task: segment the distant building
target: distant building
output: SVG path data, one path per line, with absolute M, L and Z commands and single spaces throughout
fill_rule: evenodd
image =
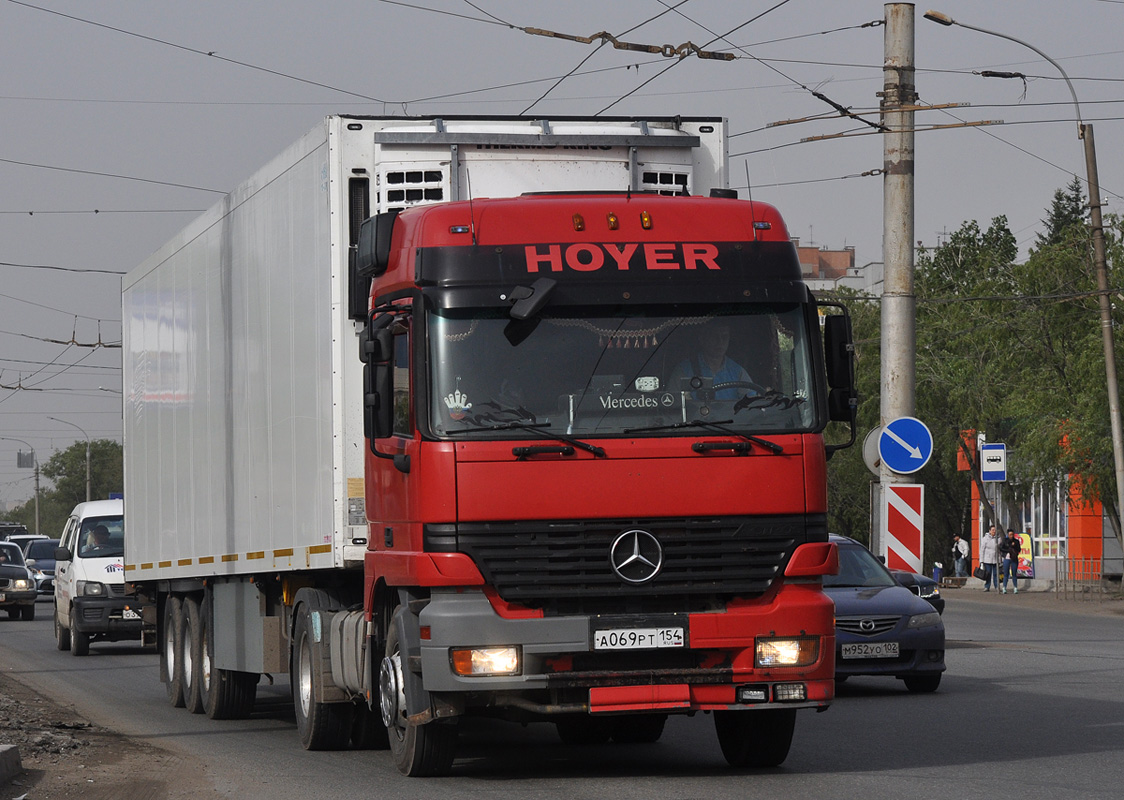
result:
M 796 247 L 803 277 L 813 291 L 832 290 L 841 287 L 846 287 L 854 290 L 880 294 L 883 277 L 883 262 L 870 262 L 860 267 L 855 266 L 855 249 L 851 247 L 835 250 L 813 246 L 802 246 L 799 239 L 792 239 L 793 243 Z

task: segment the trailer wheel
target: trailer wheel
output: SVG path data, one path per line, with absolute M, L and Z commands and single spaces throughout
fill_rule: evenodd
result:
M 213 661 L 214 645 L 213 604 L 211 592 L 207 588 L 200 610 L 199 620 L 201 649 L 199 690 L 206 715 L 211 719 L 246 719 L 252 713 L 256 696 L 256 688 L 261 676 L 257 674 L 216 668 Z
M 774 767 L 780 765 L 787 757 L 793 737 L 796 709 L 770 709 L 758 711 L 715 711 L 715 727 L 723 755 L 732 767 Z
M 456 720 L 431 722 L 420 725 L 410 725 L 407 719 L 406 696 L 406 681 L 421 680 L 416 675 L 404 668 L 398 629 L 397 618 L 405 613 L 400 606 L 396 611 L 387 632 L 385 654 L 379 673 L 380 708 L 383 722 L 387 730 L 390 746 L 397 768 L 402 774 L 412 777 L 436 777 L 448 775 L 454 761 L 458 734 Z
M 662 735 L 667 719 L 667 714 L 641 714 L 613 718 L 612 738 L 616 743 L 633 744 L 649 744 L 657 742 Z
M 173 707 L 182 708 L 185 704 L 183 688 L 182 648 L 181 599 L 177 596 L 169 595 L 166 600 L 164 610 L 164 618 L 161 636 L 162 638 L 161 679 L 165 684 L 168 701 Z
M 201 687 L 202 683 L 201 674 L 203 660 L 202 651 L 200 612 L 199 601 L 193 596 L 188 596 L 183 599 L 181 608 L 182 620 L 181 634 L 182 638 L 182 683 L 185 708 L 193 714 L 203 713 L 204 708 Z
M 67 651 L 70 647 L 70 632 L 68 628 L 62 626 L 59 618 L 57 605 L 54 610 L 53 618 L 54 622 L 54 630 L 56 641 L 56 646 L 58 651 Z
M 316 675 L 325 656 L 322 642 L 317 642 L 312 634 L 311 610 L 308 602 L 300 604 L 295 620 L 293 646 L 291 660 L 291 682 L 298 732 L 305 750 L 337 750 L 346 748 L 351 737 L 354 706 L 349 703 L 325 703 L 318 697 Z

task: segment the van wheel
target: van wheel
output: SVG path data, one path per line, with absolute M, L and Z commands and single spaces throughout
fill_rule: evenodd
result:
M 454 762 L 458 734 L 456 717 L 450 721 L 436 721 L 421 725 L 408 725 L 405 700 L 407 680 L 416 681 L 421 679 L 403 667 L 403 658 L 396 619 L 406 613 L 400 606 L 390 623 L 386 638 L 385 656 L 380 666 L 379 685 L 381 715 L 388 732 L 390 746 L 397 768 L 402 774 L 412 777 L 438 777 L 448 775 Z
M 780 765 L 787 757 L 793 737 L 796 709 L 771 709 L 758 711 L 715 711 L 715 725 L 722 753 L 730 765 L 736 767 L 774 767 Z
M 53 614 L 54 622 L 54 630 L 56 641 L 56 646 L 58 651 L 67 651 L 70 647 L 70 633 L 69 629 L 62 626 L 59 619 L 57 607 L 56 607 Z
M 86 656 L 89 654 L 90 636 L 76 629 L 70 630 L 70 652 L 75 656 Z
M 251 715 L 256 697 L 256 687 L 260 678 L 258 674 L 216 668 L 213 659 L 214 648 L 213 603 L 210 590 L 206 589 L 199 616 L 201 650 L 200 657 L 199 688 L 205 714 L 211 719 L 245 719 Z
M 166 599 L 162 637 L 161 679 L 165 684 L 168 701 L 173 707 L 182 708 L 185 704 L 183 688 L 183 673 L 181 659 L 182 649 L 181 598 L 170 594 Z
M 317 691 L 317 676 L 327 655 L 323 651 L 324 643 L 316 641 L 313 635 L 310 603 L 304 601 L 296 614 L 291 659 L 291 682 L 298 732 L 305 750 L 338 750 L 346 748 L 351 737 L 354 706 L 350 703 L 324 703 Z
M 201 691 L 202 644 L 201 640 L 200 609 L 198 600 L 193 596 L 188 596 L 183 599 L 181 608 L 182 618 L 181 634 L 182 638 L 182 663 L 184 707 L 193 714 L 201 713 L 204 709 Z

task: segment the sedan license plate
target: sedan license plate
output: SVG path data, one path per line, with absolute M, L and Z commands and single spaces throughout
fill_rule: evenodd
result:
M 593 650 L 625 650 L 685 647 L 684 630 L 681 626 L 672 628 L 638 628 L 598 630 L 593 633 Z
M 841 656 L 845 659 L 886 658 L 895 658 L 899 656 L 899 642 L 880 642 L 878 643 L 855 643 L 842 645 Z

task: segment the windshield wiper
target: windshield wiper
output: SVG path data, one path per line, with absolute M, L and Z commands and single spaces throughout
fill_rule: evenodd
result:
M 601 447 L 565 435 L 550 431 L 545 429 L 550 427 L 551 423 L 547 422 L 540 423 L 520 421 L 506 421 L 489 425 L 468 427 L 445 431 L 450 435 L 469 432 L 496 431 L 518 429 L 535 433 L 545 438 L 556 440 L 591 453 L 596 457 L 607 457 L 606 451 Z
M 700 428 L 712 430 L 727 435 L 736 436 L 765 448 L 776 454 L 780 454 L 784 452 L 783 446 L 773 442 L 724 426 L 733 423 L 733 420 L 706 421 L 696 419 L 683 422 L 657 426 L 649 426 L 625 429 L 623 433 L 644 432 L 651 432 L 665 430 L 673 430 L 689 428 Z
M 805 398 L 791 397 L 775 390 L 770 390 L 763 394 L 751 395 L 745 395 L 734 403 L 732 410 L 736 413 L 747 408 L 758 408 L 763 409 L 775 406 L 782 406 L 786 410 L 805 402 Z

